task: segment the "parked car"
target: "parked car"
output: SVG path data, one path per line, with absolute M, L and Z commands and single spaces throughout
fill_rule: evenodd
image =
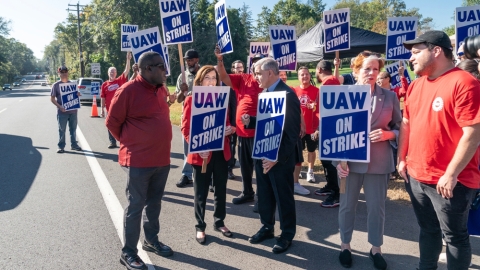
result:
M 78 87 L 79 90 L 81 94 L 80 99 L 81 102 L 91 102 L 93 101 L 93 97 L 91 94 L 91 83 L 94 82 L 98 82 L 100 86 L 98 90 L 99 95 L 96 95 L 97 103 L 98 101 L 99 103 L 100 99 L 101 86 L 103 82 L 103 80 L 98 78 L 79 78 L 77 83 Z
M 4 83 L 3 88 L 4 91 L 8 89 L 8 90 L 12 90 L 11 85 L 9 84 L 5 84 Z
M 47 83 L 45 82 L 43 82 L 42 81 L 41 86 L 47 86 Z
M 20 86 L 20 82 L 15 82 L 14 81 L 13 86 Z
M 22 77 L 21 82 L 26 82 L 26 80 L 27 79 L 23 78 Z

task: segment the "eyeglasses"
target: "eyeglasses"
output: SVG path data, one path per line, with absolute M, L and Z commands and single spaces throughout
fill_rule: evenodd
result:
M 162 63 L 158 63 L 160 64 L 151 65 L 147 65 L 151 67 L 156 67 L 160 69 L 161 70 L 165 70 L 165 65 Z
M 364 57 L 375 56 L 379 58 L 381 58 L 381 54 L 380 53 L 370 52 L 361 52 L 361 53 Z
M 244 69 L 243 65 L 242 67 L 232 67 L 232 69 L 236 69 L 236 70 L 240 69 L 243 70 Z

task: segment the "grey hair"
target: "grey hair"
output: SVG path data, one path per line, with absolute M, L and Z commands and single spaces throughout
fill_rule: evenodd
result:
M 268 70 L 272 70 L 274 74 L 275 75 L 279 75 L 279 69 L 278 62 L 272 58 L 263 58 L 255 63 L 253 67 L 260 66 L 260 69 L 265 71 Z
M 116 68 L 115 67 L 111 67 L 108 69 L 108 73 L 110 73 L 111 70 L 115 69 L 116 71 Z

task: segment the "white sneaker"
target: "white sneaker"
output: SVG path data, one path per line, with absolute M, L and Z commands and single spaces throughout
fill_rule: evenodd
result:
M 307 172 L 307 182 L 313 183 L 317 182 L 315 180 L 314 173 L 312 172 Z
M 446 253 L 441 253 L 439 257 L 438 263 L 439 262 L 446 263 L 447 261 Z
M 301 195 L 309 195 L 310 193 L 310 191 L 302 186 L 298 183 L 294 183 L 294 193 Z
M 299 178 L 302 179 L 303 177 L 301 171 L 299 174 Z

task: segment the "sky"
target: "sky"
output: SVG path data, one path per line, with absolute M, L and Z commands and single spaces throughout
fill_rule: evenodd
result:
M 10 37 L 14 38 L 19 41 L 26 44 L 33 51 L 35 56 L 40 59 L 43 57 L 44 47 L 50 43 L 54 38 L 54 29 L 57 24 L 66 20 L 68 14 L 67 10 L 69 4 L 76 5 L 77 0 L 0 0 L 0 16 L 11 21 L 11 26 Z M 461 6 L 463 0 L 404 0 L 408 9 L 416 7 L 424 17 L 432 17 L 435 29 L 441 30 L 443 28 L 454 24 L 453 15 L 455 8 Z M 268 6 L 271 10 L 278 0 L 263 0 L 259 6 L 257 0 L 226 0 L 227 6 L 235 8 L 241 7 L 244 3 L 250 7 L 254 20 L 256 20 L 258 14 L 261 10 L 262 5 Z M 335 4 L 336 0 L 322 0 L 326 5 L 326 10 L 329 10 Z M 84 0 L 79 2 L 82 5 L 89 4 L 91 1 Z M 307 0 L 299 0 L 303 3 Z

